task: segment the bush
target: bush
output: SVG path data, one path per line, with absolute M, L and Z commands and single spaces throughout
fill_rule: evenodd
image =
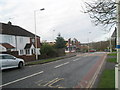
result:
M 57 56 L 57 52 L 55 48 L 52 48 L 54 47 L 48 44 L 43 44 L 43 46 L 42 46 L 40 51 L 42 56 L 42 57 L 46 58 L 55 57 Z

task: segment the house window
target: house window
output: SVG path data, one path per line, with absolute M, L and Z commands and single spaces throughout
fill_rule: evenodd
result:
M 32 54 L 35 54 L 35 49 L 33 49 L 31 50 Z
M 7 43 L 11 43 L 12 39 L 11 36 L 7 35 L 5 36 L 5 40 Z
M 34 37 L 32 40 L 32 43 L 36 42 L 35 41 Z
M 30 54 L 30 50 L 28 49 L 26 49 L 26 54 Z
M 21 55 L 25 53 L 24 52 L 23 50 L 20 50 L 20 53 Z

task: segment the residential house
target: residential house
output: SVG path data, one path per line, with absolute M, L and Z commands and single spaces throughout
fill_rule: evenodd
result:
M 15 47 L 11 45 L 8 43 L 0 43 L 0 51 L 4 52 L 11 51 L 15 51 Z
M 88 52 L 88 49 L 90 49 L 89 45 L 87 44 L 89 43 L 81 43 L 80 46 L 80 51 L 83 52 Z
M 74 38 L 72 41 L 71 38 L 69 38 L 67 42 L 66 40 L 66 47 L 65 51 L 66 53 L 75 52 L 79 50 L 80 48 L 80 42 L 76 39 Z
M 51 42 L 53 41 L 49 42 L 45 42 L 48 44 L 52 46 L 55 45 L 55 42 Z
M 3 52 L 12 51 L 10 52 L 14 51 L 18 51 L 18 55 L 32 55 L 36 53 L 39 55 L 40 55 L 40 49 L 41 45 L 40 42 L 40 38 L 41 37 L 37 36 L 37 49 L 35 50 L 36 47 L 35 42 L 35 34 L 32 33 L 26 30 L 21 27 L 14 25 L 13 26 L 11 22 L 8 22 L 8 24 L 2 23 L 0 23 L 0 52 Z M 37 51 L 37 52 L 34 51 L 38 50 Z

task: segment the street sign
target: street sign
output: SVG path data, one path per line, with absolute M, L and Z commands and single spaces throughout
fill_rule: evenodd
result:
M 120 45 L 116 45 L 116 48 L 119 49 L 120 49 Z

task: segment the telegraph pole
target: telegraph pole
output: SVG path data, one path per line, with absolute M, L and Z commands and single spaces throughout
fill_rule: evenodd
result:
M 115 88 L 119 88 L 117 89 L 120 90 L 120 0 L 116 0 L 117 6 L 117 43 L 116 47 L 117 49 L 117 64 L 115 70 Z

